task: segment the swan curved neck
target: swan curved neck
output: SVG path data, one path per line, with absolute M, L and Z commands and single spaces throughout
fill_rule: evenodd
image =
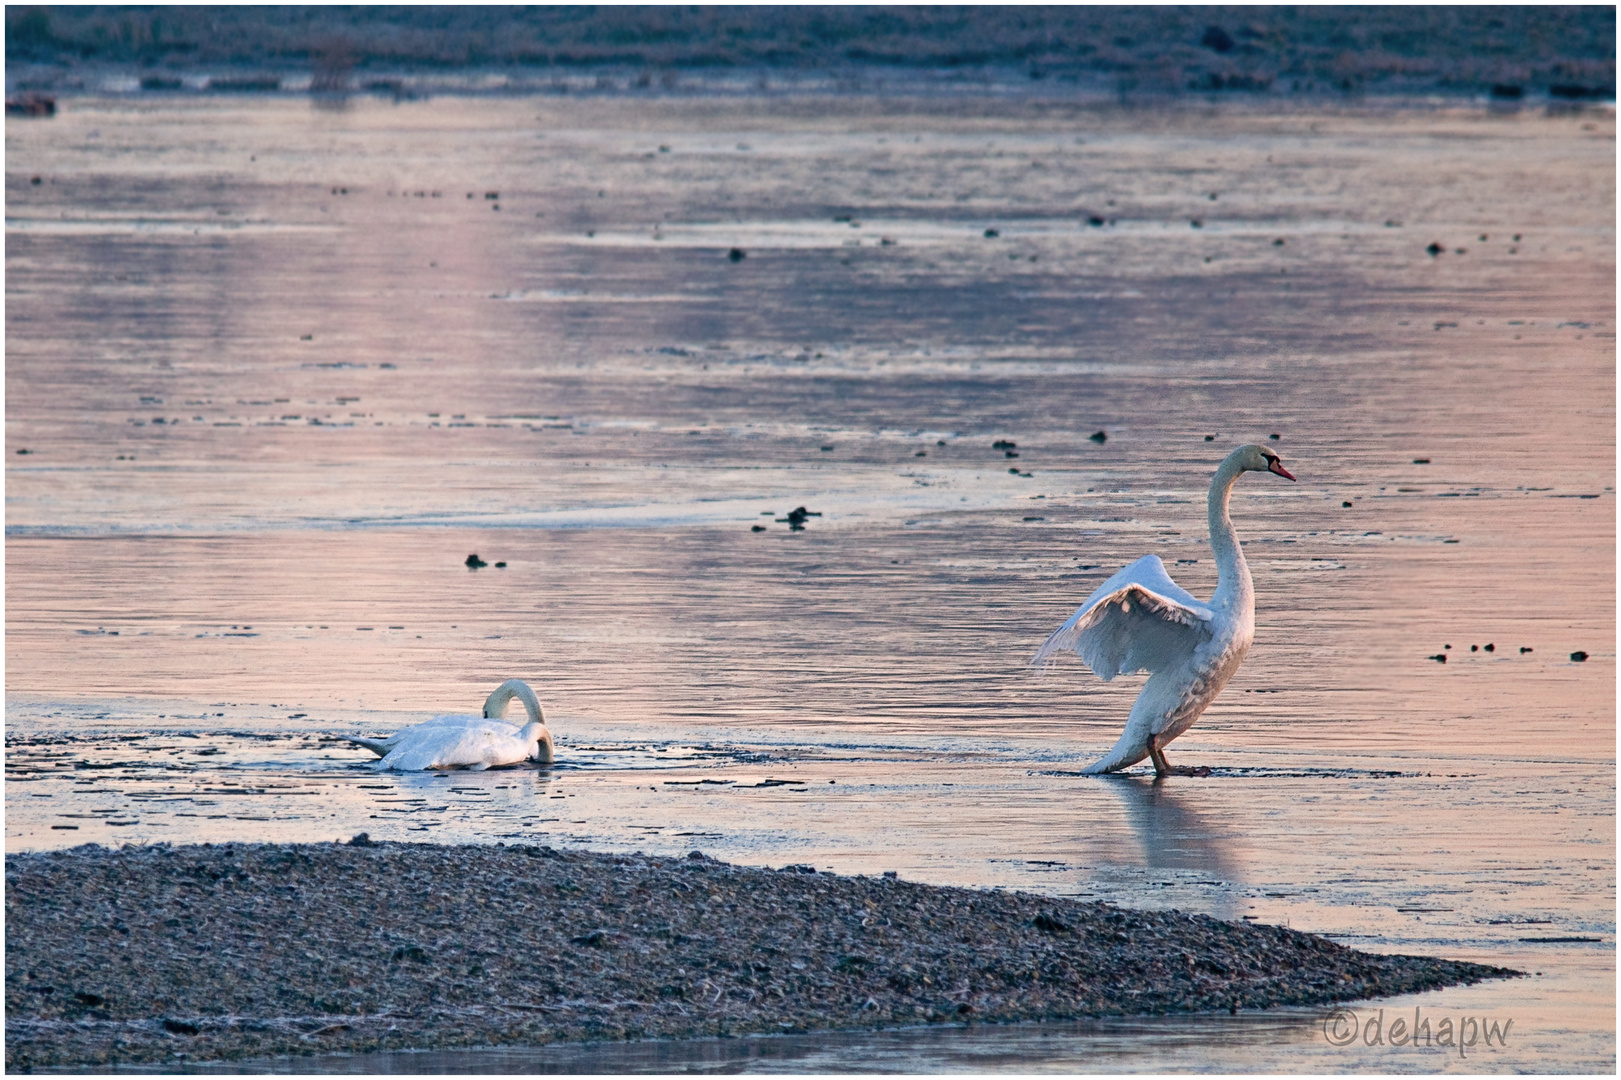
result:
M 1229 501 L 1232 488 L 1245 470 L 1234 455 L 1224 460 L 1212 479 L 1208 496 L 1208 519 L 1211 543 L 1218 570 L 1218 585 L 1212 600 L 1213 604 L 1229 603 L 1251 595 L 1252 589 L 1251 580 L 1238 538 L 1229 515 Z
M 529 722 L 543 724 L 544 722 L 538 699 L 529 686 L 521 680 L 511 679 L 501 684 L 488 698 L 484 707 L 484 717 L 489 718 L 501 718 L 509 702 L 514 698 L 521 700 L 527 710 Z

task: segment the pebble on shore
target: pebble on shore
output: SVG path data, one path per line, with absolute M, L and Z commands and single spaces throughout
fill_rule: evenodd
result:
M 8 1070 L 329 1052 L 861 1028 L 945 1021 L 1007 1021 L 1221 1010 L 1324 1003 L 1403 993 L 1518 974 L 1507 969 L 1430 958 L 1362 953 L 1296 930 L 1022 894 L 729 865 L 701 856 L 608 855 L 538 846 L 373 844 L 85 847 L 6 856 L 6 1066 Z

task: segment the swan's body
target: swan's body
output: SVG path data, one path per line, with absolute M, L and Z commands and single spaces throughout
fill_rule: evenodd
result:
M 377 769 L 408 771 L 450 768 L 487 769 L 493 766 L 517 764 L 531 759 L 543 764 L 553 763 L 553 739 L 544 723 L 538 699 L 524 681 L 513 679 L 503 683 L 487 698 L 482 716 L 446 715 L 404 729 L 382 740 L 348 736 L 349 741 L 367 748 L 381 756 Z M 521 727 L 504 722 L 501 718 L 513 697 L 523 701 L 530 721 Z
M 1193 724 L 1231 678 L 1246 655 L 1254 634 L 1253 584 L 1228 513 L 1229 495 L 1238 478 L 1246 471 L 1269 471 L 1293 480 L 1271 450 L 1254 444 L 1238 447 L 1218 467 L 1209 490 L 1208 513 L 1211 542 L 1218 569 L 1218 585 L 1209 602 L 1200 601 L 1171 581 L 1158 555 L 1146 555 L 1109 578 L 1039 649 L 1032 663 L 1042 663 L 1059 651 L 1073 650 L 1106 682 L 1121 674 L 1147 670 L 1151 674 L 1131 710 L 1122 736 L 1107 755 L 1082 769 L 1088 774 L 1121 770 L 1151 756 L 1158 774 L 1174 771 L 1165 760 L 1162 748 Z

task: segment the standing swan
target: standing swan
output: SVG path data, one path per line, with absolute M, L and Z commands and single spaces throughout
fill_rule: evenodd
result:
M 446 715 L 404 729 L 382 740 L 347 736 L 348 741 L 366 747 L 381 756 L 377 769 L 409 771 L 463 767 L 478 771 L 495 766 L 517 764 L 532 758 L 545 766 L 553 763 L 553 739 L 544 723 L 538 699 L 528 685 L 517 678 L 503 682 L 486 700 L 482 716 Z M 521 728 L 500 720 L 513 697 L 523 701 L 530 721 Z
M 1273 451 L 1255 444 L 1237 447 L 1217 468 L 1207 496 L 1210 538 L 1218 569 L 1218 586 L 1206 605 L 1171 581 L 1158 555 L 1146 555 L 1118 572 L 1099 587 L 1067 622 L 1050 635 L 1031 662 L 1039 665 L 1061 650 L 1073 650 L 1104 680 L 1145 669 L 1151 674 L 1132 708 L 1122 736 L 1108 755 L 1081 770 L 1090 774 L 1114 772 L 1151 756 L 1157 774 L 1208 775 L 1208 769 L 1172 768 L 1162 748 L 1192 725 L 1234 674 L 1251 645 L 1254 629 L 1253 585 L 1227 509 L 1231 490 L 1243 472 L 1265 470 L 1294 481 Z

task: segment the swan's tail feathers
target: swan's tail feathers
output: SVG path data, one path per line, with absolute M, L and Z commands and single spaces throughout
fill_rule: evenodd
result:
M 357 736 L 340 736 L 349 742 L 363 747 L 382 757 L 386 756 L 392 748 L 391 740 L 386 740 L 369 739 Z

